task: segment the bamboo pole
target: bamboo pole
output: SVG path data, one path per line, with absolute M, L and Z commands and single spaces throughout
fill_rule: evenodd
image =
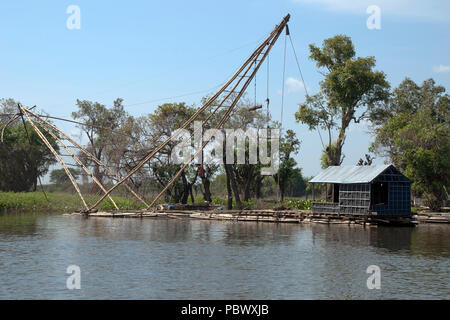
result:
M 95 183 L 99 186 L 104 193 L 108 192 L 98 180 L 90 171 L 80 160 L 65 144 L 62 140 L 57 137 L 50 129 L 41 123 L 40 122 L 41 127 L 45 130 L 57 141 L 61 144 L 66 151 L 82 168 L 86 173 L 86 174 L 92 178 Z M 117 205 L 110 195 L 108 195 L 109 200 L 110 200 L 116 209 L 116 210 L 120 210 L 119 209 Z
M 262 64 L 271 49 L 286 25 L 289 19 L 289 14 L 278 27 L 277 25 L 277 31 L 269 45 L 267 49 L 249 77 L 235 98 L 225 114 L 215 128 L 216 130 L 220 128 L 225 122 L 229 117 L 235 106 L 242 95 L 252 80 L 259 68 Z M 211 140 L 213 136 L 210 136 L 202 145 L 200 149 L 195 152 L 191 157 L 189 161 L 183 165 L 177 173 L 151 203 L 150 206 L 153 206 L 159 199 L 170 187 L 182 173 L 184 170 L 197 155 L 202 152 L 205 147 Z M 264 47 L 260 47 L 255 56 L 255 61 L 259 57 Z M 252 66 L 253 61 L 249 66 L 244 74 L 241 79 L 245 76 L 248 71 Z M 234 88 L 236 88 L 240 81 L 239 81 Z
M 183 129 L 184 129 L 193 121 L 215 101 L 223 92 L 238 76 L 245 68 L 249 63 L 252 63 L 255 56 L 257 52 L 266 46 L 275 35 L 278 39 L 279 34 L 288 22 L 290 16 L 289 14 L 284 17 L 281 23 L 274 28 L 274 29 L 266 39 L 250 56 L 235 74 L 223 85 L 219 91 L 215 94 L 198 110 L 169 138 L 165 141 L 158 147 L 151 152 L 134 168 L 123 178 L 116 184 L 108 190 L 108 194 L 110 193 L 121 184 L 137 171 L 149 160 L 158 152 L 162 149 L 171 141 L 177 137 Z M 105 195 L 90 208 L 92 209 L 98 206 L 103 200 L 106 196 Z
M 83 197 L 75 180 L 70 172 L 66 166 L 64 162 L 51 145 L 47 139 L 42 133 L 36 126 L 33 121 L 32 121 L 24 108 L 19 104 L 19 107 L 21 111 L 25 116 L 35 131 L 47 147 L 53 154 L 60 163 L 65 171 L 76 190 L 83 203 L 84 207 L 88 212 L 89 208 L 86 203 L 84 197 Z
M 29 109 L 23 108 L 28 112 L 34 117 L 38 119 L 42 122 L 46 124 L 51 128 L 55 130 L 76 147 L 81 150 L 84 154 L 103 168 L 109 173 L 114 180 L 118 181 L 121 179 L 117 175 L 102 162 L 98 159 L 92 154 L 84 148 L 79 145 L 78 143 L 65 133 L 51 123 L 42 118 L 38 115 L 32 112 Z M 128 184 L 129 183 L 124 183 L 125 187 L 140 201 L 148 208 L 148 204 L 143 200 L 141 196 L 136 193 Z
M 3 125 L 1 127 L 0 142 L 2 142 L 3 144 L 4 138 L 4 132 L 7 126 L 16 120 L 20 117 L 20 114 L 13 114 L 13 116 Z M 30 110 L 36 107 L 37 106 L 34 106 L 30 108 Z

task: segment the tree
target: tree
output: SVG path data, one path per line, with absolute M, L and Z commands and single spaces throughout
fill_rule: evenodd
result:
M 114 149 L 116 153 L 121 152 L 116 145 L 111 144 L 115 133 L 112 130 L 118 129 L 126 122 L 129 117 L 122 106 L 123 99 L 118 98 L 113 102 L 113 107 L 109 109 L 104 105 L 97 102 L 93 102 L 85 100 L 77 100 L 78 111 L 72 113 L 72 117 L 76 120 L 82 121 L 85 124 L 80 126 L 88 138 L 88 143 L 87 150 L 91 152 L 97 159 L 105 163 L 109 162 L 105 158 L 106 150 L 110 148 Z M 93 168 L 93 174 L 101 184 L 106 174 L 100 165 L 80 153 L 80 158 L 85 165 Z M 99 191 L 99 187 L 94 185 L 94 192 Z
M 66 173 L 64 169 L 56 169 L 51 171 L 50 176 L 50 182 L 60 185 L 65 184 L 70 182 L 70 180 Z M 68 168 L 68 169 L 72 175 L 75 180 L 79 177 L 81 173 L 80 170 L 79 170 L 72 168 Z
M 302 175 L 302 171 L 301 168 L 293 168 L 291 175 L 287 182 L 285 194 L 286 196 L 295 197 L 300 197 L 306 194 L 307 183 L 306 182 Z
M 325 129 L 328 134 L 328 143 L 324 147 L 323 167 L 342 164 L 343 158 L 342 149 L 345 141 L 346 131 L 352 120 L 356 123 L 368 118 L 373 111 L 377 109 L 388 96 L 389 85 L 383 72 L 372 70 L 375 66 L 375 57 L 355 57 L 354 46 L 350 38 L 344 35 L 337 35 L 324 41 L 321 49 L 312 44 L 310 46 L 310 59 L 314 60 L 324 77 L 320 84 L 320 92 L 312 96 L 307 96 L 305 102 L 301 104 L 295 115 L 297 121 L 307 125 L 310 130 Z M 333 139 L 333 130 L 337 130 L 337 138 Z
M 245 141 L 244 150 L 239 150 L 238 146 L 234 146 L 234 153 L 243 151 L 245 155 L 245 163 L 238 164 L 235 157 L 234 163 L 229 163 L 225 165 L 225 171 L 229 180 L 230 189 L 229 200 L 233 190 L 237 208 L 242 208 L 241 199 L 241 194 L 246 202 L 253 196 L 259 197 L 262 194 L 260 188 L 265 177 L 261 175 L 261 163 L 251 164 L 249 160 L 249 141 Z M 231 117 L 226 123 L 227 128 L 232 129 L 240 129 L 245 132 L 249 129 L 257 129 L 270 127 L 270 118 L 261 111 L 255 111 L 251 110 L 252 103 L 247 99 L 242 99 L 238 104 Z M 224 144 L 230 138 L 224 135 L 225 139 Z M 224 156 L 225 154 L 225 145 L 224 147 Z
M 372 163 L 374 159 L 370 154 L 365 154 L 365 159 L 367 160 L 363 160 L 361 157 L 357 163 L 357 166 L 368 166 L 372 165 Z
M 412 188 L 416 194 L 422 194 L 427 205 L 433 210 L 439 210 L 443 204 L 443 200 L 447 199 L 450 185 L 450 161 L 449 157 L 450 151 L 450 100 L 449 95 L 445 93 L 445 88 L 441 86 L 436 86 L 434 80 L 428 79 L 420 86 L 407 78 L 394 91 L 389 100 L 382 109 L 373 114 L 374 131 L 376 138 L 371 147 L 372 151 L 387 157 L 413 181 Z
M 6 99 L 2 98 L 1 100 L 0 98 L 0 113 L 1 111 L 0 118 L 0 124 L 5 123 L 12 117 L 11 114 L 16 114 L 18 111 L 18 102 L 11 98 Z
M 50 165 L 56 162 L 55 157 L 33 129 L 30 124 L 26 123 L 26 129 L 20 120 L 5 128 L 4 137 L 4 142 L 0 144 L 0 190 L 17 192 L 28 191 L 32 190 L 36 192 L 37 186 L 38 178 L 46 174 Z M 38 127 L 56 151 L 60 150 L 55 140 L 44 130 L 38 126 Z
M 152 113 L 147 116 L 145 126 L 147 130 L 145 134 L 148 142 L 145 147 L 145 154 L 157 147 L 185 123 L 186 119 L 190 118 L 195 112 L 195 107 L 189 106 L 183 103 L 169 103 L 161 105 Z M 151 170 L 151 173 L 161 188 L 165 187 L 180 169 L 182 164 L 172 162 L 171 157 L 175 147 L 184 138 L 180 135 L 170 142 L 159 152 L 155 156 L 148 164 Z M 188 197 L 193 193 L 192 189 L 198 178 L 198 166 L 194 164 L 190 164 L 181 174 L 181 175 L 167 191 L 166 200 L 170 200 L 176 202 L 187 203 Z M 190 129 L 192 137 L 192 127 Z
M 283 203 L 287 185 L 294 174 L 295 170 L 296 162 L 291 156 L 294 154 L 298 153 L 300 146 L 300 141 L 296 137 L 295 133 L 291 130 L 287 130 L 285 136 L 281 139 L 280 146 L 280 166 L 277 174 L 274 175 L 274 179 L 279 185 L 280 195 L 280 199 Z

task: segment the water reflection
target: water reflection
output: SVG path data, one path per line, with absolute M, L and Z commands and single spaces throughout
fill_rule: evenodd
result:
M 87 218 L 31 214 L 13 215 L 0 215 L 0 298 L 53 298 L 184 299 L 372 299 L 449 297 L 450 269 L 450 225 L 422 225 L 416 228 L 367 227 L 335 225 L 309 225 L 211 221 L 172 219 L 133 219 Z M 66 269 L 69 264 L 79 264 L 83 273 L 82 290 L 76 292 L 65 290 Z M 380 266 L 382 273 L 382 290 L 368 290 L 366 268 L 372 264 Z
M 0 215 L 0 233 L 6 236 L 6 235 L 27 236 L 31 234 L 36 234 L 36 225 L 37 215 L 28 213 L 29 214 L 8 214 L 4 213 Z

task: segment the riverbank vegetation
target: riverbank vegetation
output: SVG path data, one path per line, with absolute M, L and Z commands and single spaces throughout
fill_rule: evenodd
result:
M 56 213 L 68 213 L 76 211 L 82 207 L 81 201 L 77 194 L 71 193 L 45 193 L 39 192 L 0 192 L 0 213 L 5 212 L 33 212 Z M 146 208 L 143 204 L 138 202 L 131 198 L 116 196 L 112 197 L 120 210 L 138 210 Z M 276 199 L 252 200 L 243 202 L 243 208 L 250 208 L 259 209 L 274 208 L 281 205 Z M 291 209 L 309 210 L 311 207 L 311 200 L 307 200 L 295 198 L 286 198 L 283 202 L 284 207 Z M 213 196 L 210 204 L 224 208 L 227 204 L 226 199 L 221 197 Z M 100 205 L 99 210 L 114 210 L 113 204 L 107 199 Z M 95 195 L 86 195 L 86 202 L 93 203 L 100 197 Z M 200 204 L 204 203 L 203 197 L 196 197 L 194 204 Z M 192 204 L 191 198 L 188 202 L 188 204 Z M 235 202 L 232 207 L 236 207 Z
M 0 192 L 0 212 L 35 212 L 58 213 L 69 213 L 79 209 L 83 206 L 78 195 L 69 193 L 45 193 L 37 191 L 39 192 Z M 130 198 L 118 197 L 113 196 L 113 199 L 121 210 L 134 210 L 143 209 L 144 206 Z M 113 210 L 114 206 L 107 198 L 99 207 L 100 210 Z M 86 202 L 93 203 L 100 197 L 94 195 L 86 195 Z

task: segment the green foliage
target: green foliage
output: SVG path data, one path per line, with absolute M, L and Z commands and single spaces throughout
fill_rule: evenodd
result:
M 321 169 L 325 169 L 330 166 L 336 165 L 337 161 L 336 159 L 340 159 L 339 161 L 339 165 L 341 164 L 344 157 L 344 155 L 340 149 L 339 148 L 338 141 L 334 141 L 324 149 L 322 150 L 321 159 Z
M 391 98 L 382 111 L 375 116 L 373 121 L 377 126 L 375 132 L 377 137 L 370 150 L 389 157 L 394 164 L 403 171 L 406 176 L 413 181 L 412 188 L 415 193 L 423 195 L 425 202 L 431 209 L 438 210 L 442 207 L 443 200 L 447 199 L 447 193 L 450 187 L 450 138 L 449 134 L 450 114 L 450 99 L 442 86 L 435 86 L 435 82 L 431 79 L 427 80 L 420 87 L 411 80 L 406 78 L 394 91 Z
M 33 129 L 29 123 L 26 123 L 26 130 L 22 122 L 18 122 L 7 127 L 4 133 L 4 142 L 0 144 L 0 190 L 17 192 L 24 191 L 35 190 L 37 186 L 37 179 L 47 173 L 50 165 L 56 162 L 55 157 Z M 51 144 L 55 150 L 59 150 L 55 140 L 40 127 L 40 130 Z
M 82 208 L 82 204 L 80 199 L 77 194 L 61 193 L 47 193 L 48 202 L 42 192 L 28 192 L 24 193 L 4 192 L 0 192 L 0 211 L 6 210 L 11 211 L 26 212 L 24 211 L 43 212 L 54 212 L 67 213 Z M 116 197 L 112 197 L 120 209 L 125 210 L 133 210 L 144 209 L 143 205 L 130 198 Z M 99 210 L 114 210 L 115 208 L 109 199 L 105 199 L 105 201 L 100 205 Z M 100 197 L 95 195 L 88 195 L 84 197 L 88 203 L 92 204 Z
M 295 171 L 295 166 L 297 165 L 296 161 L 290 156 L 299 152 L 300 144 L 300 140 L 297 139 L 295 133 L 291 130 L 287 130 L 285 136 L 280 139 L 280 163 L 278 173 L 274 175 L 274 179 L 279 185 L 281 197 L 281 201 L 283 201 L 287 185 L 294 174 L 299 173 Z
M 77 100 L 78 111 L 72 113 L 73 118 L 84 123 L 80 127 L 86 135 L 88 139 L 87 150 L 95 156 L 99 160 L 103 162 L 112 164 L 111 158 L 119 158 L 124 155 L 126 148 L 119 142 L 123 142 L 120 138 L 126 135 L 125 129 L 120 136 L 113 132 L 113 130 L 119 131 L 124 124 L 128 122 L 130 118 L 122 105 L 123 99 L 119 98 L 114 101 L 112 108 L 108 108 L 104 105 L 99 103 L 86 100 Z M 93 168 L 93 174 L 102 184 L 105 173 L 99 164 L 81 154 L 81 159 L 86 166 Z M 92 191 L 99 191 L 98 186 Z
M 375 64 L 375 57 L 356 58 L 354 47 L 350 38 L 344 35 L 338 35 L 323 41 L 322 49 L 310 44 L 310 58 L 316 62 L 317 67 L 323 71 L 324 78 L 320 83 L 321 92 L 312 96 L 307 96 L 306 101 L 300 105 L 295 117 L 297 121 L 307 125 L 311 131 L 320 128 L 328 131 L 328 143 L 325 147 L 324 153 L 327 159 L 322 160 L 322 166 L 339 165 L 343 162 L 342 149 L 345 139 L 345 133 L 352 120 L 356 123 L 367 117 L 378 109 L 381 103 L 387 99 L 389 86 L 383 72 L 373 71 Z M 332 138 L 333 129 L 338 131 L 337 139 Z
M 299 168 L 294 168 L 292 171 L 291 175 L 288 180 L 287 183 L 285 193 L 286 191 L 286 196 L 293 197 L 298 197 L 302 196 L 306 194 L 306 182 L 302 175 L 301 169 Z
M 292 199 L 287 199 L 284 203 L 285 206 L 292 209 L 303 210 L 311 210 L 312 206 L 312 200 Z

